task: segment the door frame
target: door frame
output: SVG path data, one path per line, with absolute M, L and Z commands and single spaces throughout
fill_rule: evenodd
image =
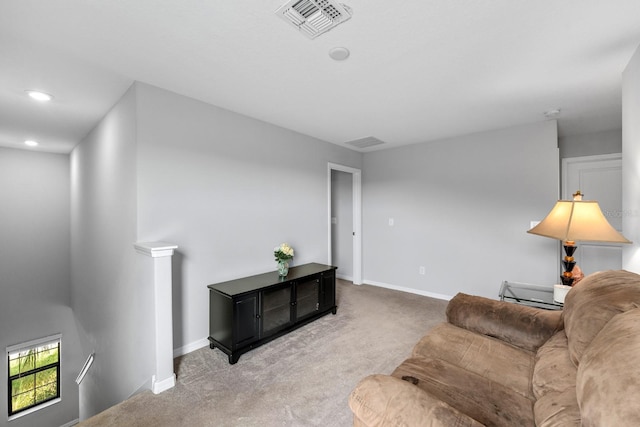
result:
M 327 215 L 328 247 L 328 263 L 332 265 L 332 226 L 331 222 L 332 202 L 332 197 L 331 172 L 334 170 L 352 174 L 352 203 L 353 225 L 353 283 L 357 285 L 362 284 L 362 183 L 361 170 L 346 166 L 329 162 L 327 171 L 328 191 L 328 211 Z
M 622 153 L 613 153 L 609 154 L 595 155 L 562 158 L 562 175 L 561 200 L 572 200 L 572 193 L 577 190 L 585 191 L 584 188 L 568 188 L 569 174 L 569 166 L 574 165 L 587 164 L 591 166 L 595 169 L 605 170 L 615 168 L 622 168 Z M 578 251 L 576 253 L 582 263 L 588 266 L 589 259 L 585 250 L 589 249 L 602 251 L 605 250 L 619 252 L 620 262 L 622 264 L 622 245 L 614 243 L 592 242 L 580 242 Z M 585 200 L 591 200 L 591 197 L 587 192 Z M 558 270 L 562 271 L 561 263 Z M 561 245 L 559 245 L 559 251 L 561 251 Z M 602 253 L 597 254 L 602 256 Z
M 622 157 L 622 153 L 613 153 L 611 154 L 595 155 L 564 158 L 562 160 L 562 190 L 561 199 L 570 200 L 572 194 L 576 189 L 571 189 L 567 188 L 568 182 L 568 168 L 569 164 L 574 164 L 595 162 L 614 161 L 619 160 L 621 167 Z

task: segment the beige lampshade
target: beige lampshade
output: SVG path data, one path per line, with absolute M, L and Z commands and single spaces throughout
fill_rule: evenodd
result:
M 568 200 L 559 200 L 547 216 L 537 225 L 527 232 L 564 241 L 584 241 L 626 243 L 632 243 L 611 226 L 605 217 L 596 201 Z

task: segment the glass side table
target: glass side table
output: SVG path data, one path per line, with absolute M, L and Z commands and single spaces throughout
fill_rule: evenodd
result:
M 553 286 L 547 286 L 514 282 L 504 281 L 501 286 L 499 294 L 500 300 L 512 302 L 523 305 L 550 310 L 562 310 L 563 304 L 553 300 L 554 290 Z

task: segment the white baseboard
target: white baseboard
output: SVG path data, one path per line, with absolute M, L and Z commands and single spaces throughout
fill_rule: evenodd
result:
M 381 282 L 374 281 L 365 279 L 363 282 L 365 284 L 376 286 L 399 291 L 415 294 L 448 301 L 452 299 L 453 296 L 430 292 L 416 289 L 412 288 L 402 287 Z
M 71 427 L 77 425 L 79 423 L 79 419 L 75 419 L 60 426 L 61 427 Z
M 174 349 L 173 354 L 173 358 L 178 357 L 199 349 L 209 345 L 209 341 L 207 337 L 202 339 L 198 340 L 176 349 Z
M 154 394 L 158 394 L 164 391 L 174 387 L 176 382 L 176 375 L 174 374 L 160 381 L 155 381 L 155 376 L 153 376 L 152 383 L 152 390 Z
M 340 274 L 336 274 L 336 278 L 339 279 L 347 281 L 353 281 L 353 278 L 351 276 L 347 276 Z

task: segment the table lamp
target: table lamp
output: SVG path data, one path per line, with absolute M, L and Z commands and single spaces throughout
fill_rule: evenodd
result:
M 527 231 L 529 233 L 561 240 L 565 251 L 565 256 L 563 260 L 564 271 L 561 277 L 562 284 L 566 286 L 572 286 L 574 280 L 572 270 L 576 263 L 573 256 L 577 248 L 575 241 L 585 241 L 619 243 L 632 243 L 611 226 L 605 217 L 596 201 L 582 200 L 582 193 L 578 190 L 573 196 L 573 200 L 558 200 L 550 212 L 538 225 Z

